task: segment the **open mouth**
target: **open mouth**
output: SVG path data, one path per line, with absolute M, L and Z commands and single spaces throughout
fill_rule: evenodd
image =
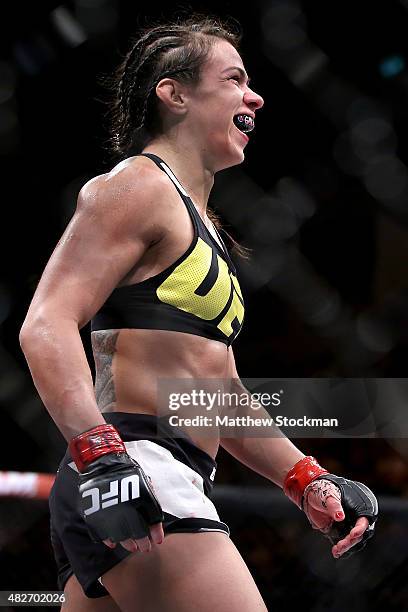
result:
M 246 134 L 247 133 L 251 132 L 255 127 L 255 123 L 253 118 L 248 115 L 244 114 L 240 114 L 235 116 L 234 115 L 233 121 L 235 126 L 242 132 Z

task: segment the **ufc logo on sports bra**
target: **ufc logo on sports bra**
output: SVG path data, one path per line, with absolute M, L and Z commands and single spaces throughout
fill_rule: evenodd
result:
M 109 491 L 105 493 L 101 493 L 98 487 L 87 490 L 82 493 L 82 498 L 91 497 L 91 507 L 85 510 L 84 513 L 87 516 L 100 510 L 129 500 L 138 498 L 140 496 L 139 477 L 136 475 L 132 475 L 122 479 L 120 482 L 120 494 L 119 491 L 119 480 L 110 481 L 110 487 Z
M 185 260 L 180 263 L 161 285 L 157 289 L 157 296 L 163 302 L 174 306 L 181 310 L 191 313 L 204 320 L 209 321 L 220 318 L 217 326 L 227 338 L 235 332 L 231 324 L 236 319 L 241 325 L 244 315 L 244 310 L 242 294 L 236 276 L 231 273 L 225 260 L 218 256 L 215 252 L 205 241 L 198 237 L 197 243 L 193 250 Z

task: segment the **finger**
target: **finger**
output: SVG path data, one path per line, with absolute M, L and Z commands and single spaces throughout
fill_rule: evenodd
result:
M 355 525 L 347 536 L 338 542 L 332 549 L 333 555 L 337 558 L 346 552 L 355 545 L 361 541 L 364 533 L 368 526 L 368 519 L 365 517 L 360 517 L 357 521 Z
M 350 538 L 350 536 L 349 535 L 344 538 L 338 542 L 336 544 L 333 548 L 334 552 L 341 554 L 348 550 L 352 545 Z
M 352 530 L 352 531 L 357 530 L 362 532 L 360 533 L 364 533 L 364 531 L 368 528 L 369 524 L 367 517 L 359 517 L 359 518 L 356 522 L 355 526 Z
M 355 526 L 351 530 L 347 536 L 342 541 L 352 542 L 354 544 L 357 539 L 361 539 L 364 533 L 368 526 L 368 520 L 364 517 L 360 517 L 357 521 Z M 338 544 L 342 542 L 341 540 Z
M 151 548 L 151 543 L 149 537 L 143 537 L 145 538 L 137 539 L 136 542 L 138 547 L 141 552 L 150 552 Z
M 150 537 L 151 541 L 155 544 L 161 544 L 164 540 L 164 533 L 162 523 L 158 523 L 153 525 L 150 527 Z
M 362 535 L 354 538 L 350 538 L 350 544 L 349 548 L 351 548 L 358 543 L 363 539 L 363 537 Z
M 315 510 L 324 511 L 324 507 L 322 503 L 322 500 L 314 494 L 314 491 L 310 491 L 307 496 L 304 506 L 307 507 L 311 508 Z
M 332 551 L 335 557 L 339 557 L 350 549 L 357 541 L 352 542 L 350 538 L 350 534 L 337 543 L 334 547 L 333 545 Z
M 116 543 L 115 543 L 110 539 L 105 539 L 107 540 L 103 540 L 103 543 L 110 548 L 112 548 L 112 549 L 116 547 Z
M 309 484 L 307 488 L 305 497 L 306 501 L 312 508 L 327 512 L 327 502 L 330 498 L 332 501 L 329 503 L 333 504 L 333 500 L 338 501 L 341 510 L 341 493 L 339 488 L 332 482 L 325 480 L 319 480 Z
M 127 539 L 120 542 L 121 546 L 130 552 L 135 552 L 138 550 L 138 546 L 135 540 L 131 539 Z
M 343 543 L 337 543 L 332 549 L 333 555 L 336 559 L 337 558 L 341 557 L 343 554 L 347 552 L 362 540 L 362 536 L 359 537 L 353 540 L 347 539 L 349 540 L 344 540 Z
M 324 530 L 328 530 L 331 526 L 333 522 L 329 516 L 323 512 L 309 507 L 306 513 L 308 519 L 311 525 L 315 529 Z
M 367 518 L 366 520 L 364 516 L 365 521 L 361 523 L 357 522 L 355 527 L 350 531 L 349 538 L 350 542 L 352 546 L 354 545 L 362 539 L 365 532 L 369 524 Z
M 327 512 L 333 520 L 338 521 L 343 521 L 345 517 L 345 513 L 339 500 L 331 496 L 329 496 L 326 501 L 326 508 Z

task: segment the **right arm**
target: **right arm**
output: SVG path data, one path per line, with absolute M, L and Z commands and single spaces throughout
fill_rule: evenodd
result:
M 99 309 L 112 291 L 152 244 L 161 239 L 161 224 L 154 218 L 158 213 L 155 204 L 160 197 L 161 183 L 156 174 L 147 169 L 124 166 L 121 171 L 96 177 L 84 186 L 79 195 L 76 211 L 53 253 L 40 280 L 20 333 L 20 342 L 38 392 L 48 411 L 67 441 L 79 434 L 105 422 L 97 406 L 92 378 L 79 331 Z

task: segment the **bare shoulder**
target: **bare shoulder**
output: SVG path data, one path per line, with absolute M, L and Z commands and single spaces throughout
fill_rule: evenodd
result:
M 151 168 L 139 163 L 132 164 L 130 160 L 117 166 L 109 173 L 95 177 L 86 183 L 79 194 L 77 208 L 49 260 L 38 285 L 30 310 L 30 317 L 34 319 L 43 313 L 51 314 L 60 313 L 76 322 L 82 327 L 99 309 L 113 290 L 141 259 L 149 247 L 160 241 L 165 233 L 165 225 L 160 217 L 161 176 L 153 173 Z
M 133 157 L 125 160 L 116 165 L 110 172 L 96 176 L 87 182 L 82 188 L 78 196 L 77 209 L 78 213 L 95 216 L 95 221 L 103 225 L 115 226 L 120 233 L 123 228 L 133 231 L 136 227 L 139 233 L 144 232 L 151 234 L 160 233 L 165 226 L 163 215 L 163 195 L 169 187 L 169 182 L 165 174 L 145 158 Z

